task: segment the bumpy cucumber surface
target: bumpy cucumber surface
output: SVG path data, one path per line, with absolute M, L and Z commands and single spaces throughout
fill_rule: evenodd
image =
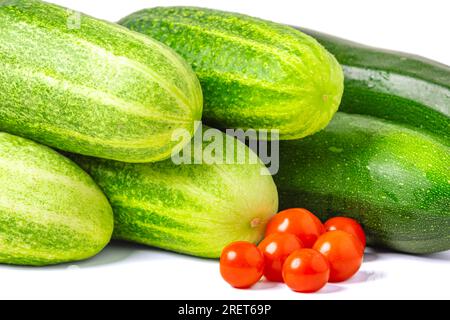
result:
M 113 228 L 113 213 L 107 199 L 89 175 L 72 162 L 50 149 L 28 140 L 5 133 L 0 133 L 0 263 L 22 265 L 34 265 L 38 266 L 85 259 L 97 254 L 110 240 Z
M 207 124 L 222 128 L 263 129 L 279 129 L 281 139 L 294 139 L 310 135 L 326 126 L 336 111 L 341 99 L 343 88 L 343 78 L 342 69 L 333 56 L 312 38 L 290 27 L 239 14 L 201 8 L 185 7 L 159 7 L 140 11 L 122 19 L 119 23 L 133 30 L 141 32 L 161 41 L 174 49 L 192 65 L 203 86 L 205 103 L 204 118 Z
M 168 158 L 175 143 L 170 140 L 174 129 L 182 128 L 194 132 L 194 120 L 200 120 L 202 111 L 202 96 L 199 82 L 191 68 L 171 49 L 159 42 L 117 25 L 92 18 L 55 5 L 33 0 L 0 1 L 0 130 L 22 136 L 65 151 L 129 162 L 140 162 L 155 161 Z
M 332 53 L 343 66 L 345 77 L 345 88 L 340 110 L 349 113 L 370 115 L 413 127 L 422 129 L 433 134 L 445 144 L 450 145 L 450 67 L 428 59 L 410 54 L 380 49 L 367 46 L 311 30 L 300 28 L 304 32 L 314 37 Z
M 115 238 L 153 246 L 169 250 L 201 257 L 218 258 L 224 246 L 233 241 L 242 240 L 257 242 L 262 238 L 267 221 L 277 212 L 278 202 L 277 190 L 272 178 L 261 162 L 241 164 L 207 164 L 209 160 L 201 164 L 174 164 L 171 159 L 161 162 L 145 164 L 129 164 L 74 155 L 70 157 L 89 173 L 104 191 L 112 205 L 115 217 Z M 234 147 L 237 153 L 238 145 L 247 157 L 252 151 L 233 138 L 223 143 L 227 148 Z M 223 138 L 226 136 L 218 131 L 218 135 Z
M 280 142 L 280 171 L 274 178 L 279 189 L 281 209 L 292 207 L 305 207 L 318 214 L 324 220 L 334 216 L 348 216 L 359 220 L 365 228 L 370 244 L 410 253 L 425 254 L 450 249 L 450 148 L 429 135 L 369 116 L 353 115 L 338 112 L 328 127 L 315 135 L 301 140 Z

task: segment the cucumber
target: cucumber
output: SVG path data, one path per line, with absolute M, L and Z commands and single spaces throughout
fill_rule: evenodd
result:
M 314 31 L 301 28 L 301 30 L 314 37 L 332 53 L 343 66 L 345 77 L 345 88 L 340 110 L 348 113 L 370 115 L 392 121 L 415 128 L 423 129 L 441 139 L 443 143 L 450 145 L 450 67 L 427 59 L 409 54 L 370 47 Z
M 295 139 L 309 135 L 325 127 L 329 122 L 336 111 L 341 99 L 343 88 L 343 72 L 336 59 L 312 38 L 290 27 L 244 15 L 200 8 L 186 7 L 159 7 L 140 11 L 122 19 L 119 23 L 135 31 L 141 32 L 163 42 L 173 48 L 192 65 L 200 80 L 204 93 L 204 121 L 213 127 L 250 129 L 279 130 L 281 139 Z
M 201 119 L 202 105 L 202 96 L 199 82 L 191 68 L 172 50 L 161 43 L 117 25 L 97 20 L 85 15 L 79 15 L 65 8 L 33 0 L 0 1 L 0 130 L 31 139 L 46 145 L 71 152 L 128 162 L 144 162 L 161 160 L 169 157 L 175 142 L 170 141 L 173 131 L 180 128 L 194 132 L 194 121 Z
M 281 210 L 292 207 L 306 207 L 324 220 L 334 216 L 347 216 L 359 220 L 367 233 L 369 244 L 409 253 L 422 254 L 436 252 L 450 249 L 450 148 L 426 133 L 410 129 L 384 120 L 362 115 L 351 115 L 338 112 L 328 127 L 316 135 L 297 141 L 281 141 L 280 146 L 280 170 L 274 178 L 279 190 Z
M 268 171 L 261 162 L 241 164 L 227 164 L 224 159 L 222 164 L 209 162 L 208 158 L 201 164 L 174 164 L 171 159 L 157 163 L 133 164 L 73 155 L 72 158 L 93 177 L 108 197 L 113 208 L 115 220 L 114 238 L 135 242 L 177 252 L 201 257 L 218 258 L 224 246 L 234 241 L 244 240 L 256 243 L 262 238 L 267 221 L 277 212 L 278 200 L 276 187 Z M 225 151 L 236 143 L 235 150 L 244 149 L 247 158 L 252 151 L 233 138 L 231 141 L 226 138 Z M 217 130 L 216 134 L 223 139 L 225 135 Z M 192 141 L 192 148 L 198 144 Z
M 104 195 L 92 179 L 74 163 L 50 149 L 28 140 L 5 133 L 0 132 L 0 263 L 7 264 L 40 266 L 84 259 L 94 256 L 109 243 L 113 229 L 113 216 L 112 209 Z

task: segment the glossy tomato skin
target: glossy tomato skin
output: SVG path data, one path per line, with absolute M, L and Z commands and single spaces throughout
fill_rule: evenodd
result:
M 220 259 L 220 271 L 224 280 L 234 287 L 242 289 L 249 288 L 260 280 L 263 274 L 264 262 L 264 256 L 260 249 L 255 245 L 249 242 L 242 241 L 238 241 L 230 244 L 223 249 Z
M 273 233 L 290 233 L 296 235 L 302 242 L 305 248 L 311 248 L 319 236 L 325 232 L 324 226 L 318 218 L 308 210 L 301 208 L 292 208 L 280 212 L 273 217 L 269 222 L 266 231 L 266 236 Z
M 311 249 L 299 249 L 301 250 L 294 251 L 286 260 L 283 266 L 283 277 L 284 281 L 289 288 L 297 292 L 308 293 L 316 292 L 326 285 L 328 281 L 330 273 L 330 267 L 326 258 L 318 251 Z
M 283 282 L 282 269 L 284 262 L 291 253 L 303 247 L 301 240 L 293 234 L 285 233 L 275 233 L 269 235 L 259 244 L 258 248 L 263 252 L 264 256 L 265 264 L 263 273 L 267 280 L 275 282 Z
M 343 231 L 338 230 L 336 231 L 331 231 L 324 234 L 318 239 L 313 248 L 323 254 L 327 258 L 330 265 L 330 282 L 342 282 L 352 277 L 359 269 L 362 263 L 364 251 L 364 248 L 359 240 L 353 235 Z
M 335 217 L 326 221 L 324 225 L 327 232 L 330 231 L 334 231 L 339 230 L 347 232 L 353 235 L 359 239 L 364 247 L 366 247 L 366 238 L 365 233 L 361 225 L 355 220 L 350 218 L 344 217 Z

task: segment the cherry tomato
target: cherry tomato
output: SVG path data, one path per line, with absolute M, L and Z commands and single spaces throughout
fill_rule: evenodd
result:
M 327 259 L 318 251 L 311 249 L 299 249 L 301 250 L 294 251 L 286 260 L 283 266 L 283 277 L 286 285 L 294 291 L 306 293 L 316 292 L 326 285 L 328 281 L 330 273 L 330 268 Z
M 286 233 L 276 233 L 268 235 L 259 245 L 258 248 L 263 252 L 265 260 L 264 275 L 269 281 L 279 282 L 283 282 L 282 269 L 284 262 L 293 251 L 303 248 L 301 241 L 295 235 Z
M 359 269 L 362 263 L 364 249 L 359 239 L 354 236 L 353 235 L 343 231 L 338 230 L 328 232 L 319 237 L 313 248 L 323 254 L 328 260 L 330 264 L 330 282 L 339 282 L 347 280 L 355 274 Z
M 235 288 L 248 288 L 250 287 L 259 281 L 263 274 L 264 262 L 264 256 L 260 249 L 250 242 L 238 241 L 230 244 L 223 249 L 220 259 L 220 271 L 223 279 Z
M 324 226 L 325 226 L 326 231 L 332 231 L 339 230 L 344 231 L 353 235 L 359 239 L 364 247 L 366 246 L 366 237 L 363 229 L 361 225 L 355 220 L 350 218 L 344 217 L 334 217 L 325 222 Z
M 311 248 L 319 236 L 325 232 L 325 228 L 319 219 L 308 210 L 299 208 L 294 208 L 282 211 L 273 217 L 269 222 L 266 231 L 266 236 L 273 233 L 290 233 L 296 235 L 302 242 L 305 248 Z

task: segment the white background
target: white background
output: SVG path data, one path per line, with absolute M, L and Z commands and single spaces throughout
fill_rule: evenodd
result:
M 117 21 L 128 14 L 140 9 L 157 6 L 185 5 L 206 7 L 243 13 L 287 24 L 296 25 L 346 38 L 352 40 L 379 47 L 409 52 L 424 56 L 441 62 L 450 65 L 450 43 L 449 39 L 450 21 L 450 3 L 446 0 L 381 0 L 375 1 L 351 0 L 235 0 L 99 0 L 49 0 L 49 1 L 84 12 L 96 17 L 112 21 Z
M 448 299 L 450 282 L 450 252 L 418 257 L 384 252 L 367 252 L 361 269 L 355 277 L 342 284 L 329 284 L 317 294 L 303 294 L 292 292 L 283 284 L 260 282 L 254 288 L 247 290 L 233 289 L 221 279 L 217 261 L 188 257 L 132 244 L 114 243 L 98 256 L 90 260 L 77 263 L 43 268 L 0 266 L 0 299 L 181 299 L 297 299 L 301 300 L 316 299 Z
M 132 244 L 114 243 L 98 256 L 88 261 L 67 265 L 39 268 L 0 266 L 0 298 L 7 299 L 41 298 L 146 299 L 364 299 L 368 298 L 393 299 L 415 298 L 450 299 L 450 252 L 418 257 L 386 252 L 368 252 L 362 268 L 354 278 L 342 284 L 329 285 L 317 294 L 308 295 L 291 292 L 284 285 L 264 282 L 258 284 L 251 290 L 238 290 L 230 288 L 220 277 L 217 262 L 178 255 Z M 307 1 L 282 0 L 266 1 L 259 0 L 193 1 L 156 1 L 132 0 L 122 1 L 100 0 L 54 0 L 53 2 L 78 10 L 100 18 L 115 21 L 138 9 L 161 5 L 188 5 L 209 7 L 244 13 L 284 23 L 302 26 L 371 45 L 418 54 L 450 65 L 450 43 L 449 39 L 450 23 L 450 2 L 443 0 L 411 1 L 388 0 L 370 1 L 321 0 Z

